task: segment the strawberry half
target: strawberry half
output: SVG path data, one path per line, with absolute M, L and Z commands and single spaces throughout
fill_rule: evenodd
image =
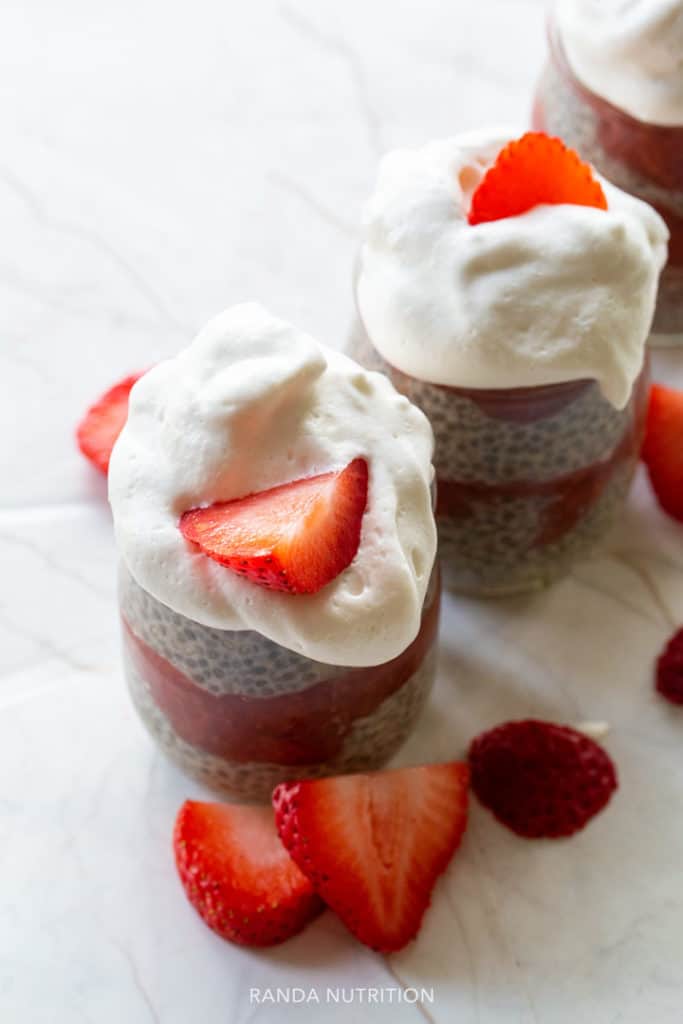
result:
M 471 743 L 469 754 L 473 790 L 482 804 L 490 809 L 499 821 L 518 834 L 530 838 L 569 836 L 580 829 L 606 805 L 617 786 L 616 771 L 610 758 L 600 746 L 583 734 L 571 728 L 534 720 L 508 722 L 482 734 Z
M 658 384 L 653 384 L 650 393 L 645 441 L 641 455 L 646 464 L 653 489 L 662 508 L 674 518 L 683 521 L 683 392 Z
M 367 502 L 368 482 L 368 467 L 365 459 L 357 458 L 344 469 L 294 481 L 239 499 L 184 512 L 179 525 L 184 537 L 199 546 L 204 554 L 257 584 L 271 589 L 297 594 L 314 594 L 339 575 L 353 560 L 360 544 L 361 524 Z
M 322 910 L 322 904 L 309 881 L 288 855 L 277 836 L 271 808 L 185 801 L 176 818 L 173 842 L 177 868 L 188 898 L 207 925 L 223 938 L 243 945 L 266 946 L 281 942 L 297 933 Z
M 675 633 L 658 659 L 656 669 L 656 689 L 664 697 L 672 703 L 683 706 L 683 628 Z
M 277 827 L 284 845 L 323 899 L 360 941 L 381 953 L 401 949 L 417 934 L 436 880 L 445 869 L 458 846 L 467 823 L 468 771 L 466 764 L 450 763 L 282 784 L 273 793 Z
M 103 473 L 107 475 L 112 448 L 127 420 L 130 390 L 145 371 L 128 376 L 112 387 L 91 406 L 77 427 L 76 436 L 80 451 Z
M 607 210 L 607 203 L 601 184 L 595 179 L 591 166 L 583 162 L 575 151 L 567 147 L 560 139 L 538 132 L 530 132 L 502 149 L 494 163 L 481 180 L 472 197 L 468 220 L 473 225 L 519 215 L 541 204 L 567 204 L 588 206 Z

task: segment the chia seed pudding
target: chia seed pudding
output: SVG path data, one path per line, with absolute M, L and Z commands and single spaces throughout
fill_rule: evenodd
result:
M 486 128 L 393 151 L 381 159 L 374 189 L 364 209 L 361 244 L 353 275 L 357 316 L 346 349 L 361 364 L 384 373 L 429 419 L 435 434 L 436 510 L 444 582 L 449 588 L 473 595 L 493 596 L 534 590 L 555 581 L 592 550 L 620 513 L 639 458 L 649 391 L 645 351 L 655 306 L 659 274 L 666 260 L 667 227 L 654 209 L 602 179 L 564 144 L 543 134 L 527 133 L 517 140 L 499 128 Z
M 646 201 L 662 215 L 670 231 L 669 260 L 661 275 L 653 329 L 658 335 L 683 335 L 683 126 L 653 124 L 638 120 L 588 89 L 575 75 L 568 61 L 556 23 L 549 22 L 549 58 L 536 91 L 532 121 L 534 128 L 559 136 L 610 181 L 622 189 Z M 680 343 L 683 338 L 669 338 L 662 341 Z
M 494 596 L 539 589 L 564 575 L 576 561 L 585 557 L 607 533 L 621 511 L 638 461 L 644 431 L 649 385 L 647 366 L 642 372 L 624 409 L 618 410 L 604 398 L 596 382 L 585 380 L 530 388 L 498 389 L 452 388 L 419 380 L 390 366 L 373 347 L 361 322 L 357 322 L 349 340 L 349 354 L 362 364 L 386 373 L 398 389 L 423 410 L 432 423 L 436 438 L 437 522 L 444 580 L 449 587 L 473 595 Z
M 280 781 L 377 768 L 393 755 L 414 727 L 434 681 L 440 597 L 433 497 L 433 432 L 424 415 L 379 374 L 374 374 L 252 303 L 233 307 L 209 322 L 186 350 L 147 372 L 131 390 L 127 421 L 113 449 L 109 470 L 109 491 L 120 558 L 119 595 L 126 683 L 141 720 L 164 753 L 188 774 L 234 799 L 267 800 Z M 188 531 L 187 521 L 209 525 L 208 533 Z
M 252 631 L 221 630 L 204 626 L 171 610 L 140 587 L 122 565 L 119 578 L 125 673 L 131 697 L 144 725 L 166 755 L 190 776 L 225 794 L 249 800 L 267 800 L 279 781 L 378 768 L 396 752 L 414 727 L 431 690 L 435 673 L 439 607 L 439 576 L 435 570 L 425 600 L 421 628 L 415 640 L 401 655 L 384 665 L 354 669 L 315 662 Z

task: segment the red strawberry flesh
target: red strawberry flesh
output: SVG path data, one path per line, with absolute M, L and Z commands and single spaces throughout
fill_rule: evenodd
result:
M 674 518 L 683 521 L 683 391 L 653 383 L 651 388 L 645 440 L 642 455 L 647 467 L 651 483 L 661 507 Z
M 288 855 L 276 834 L 272 808 L 186 801 L 178 813 L 174 833 L 174 850 L 178 872 L 188 898 L 208 926 L 224 939 L 243 945 L 266 946 L 281 942 L 298 932 L 321 911 L 322 905 L 311 884 Z
M 273 795 L 277 826 L 284 845 L 320 895 L 359 940 L 379 952 L 391 952 L 401 948 L 417 935 L 437 877 L 445 870 L 461 840 L 467 820 L 468 768 L 462 763 L 447 763 L 279 785 Z
M 520 215 L 541 204 L 565 204 L 589 206 L 604 210 L 608 207 L 602 187 L 594 177 L 591 167 L 582 161 L 574 150 L 568 148 L 560 139 L 538 132 L 530 132 L 504 147 L 477 187 L 472 197 L 468 220 L 473 225 Z
M 498 820 L 519 835 L 529 838 L 555 838 L 570 835 L 579 830 L 606 805 L 617 786 L 616 770 L 607 753 L 590 738 L 571 728 L 537 720 L 526 720 L 506 723 L 476 737 L 470 746 L 469 755 L 473 790 L 480 802 L 492 811 Z
M 343 469 L 294 481 L 242 498 L 186 511 L 181 518 L 180 529 L 186 539 L 198 545 L 204 554 L 253 582 L 270 589 L 297 594 L 315 593 L 334 579 L 351 563 L 358 549 L 368 490 L 368 467 L 364 458 L 357 458 Z
M 102 473 L 107 474 L 112 449 L 127 419 L 130 393 L 133 386 L 142 375 L 144 371 L 129 376 L 112 387 L 91 406 L 77 427 L 76 436 L 80 450 Z

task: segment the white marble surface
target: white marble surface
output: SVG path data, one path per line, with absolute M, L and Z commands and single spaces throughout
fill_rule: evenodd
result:
M 400 955 L 385 960 L 357 945 L 328 913 L 295 940 L 267 954 L 239 950 L 215 938 L 190 910 L 175 879 L 169 839 L 174 813 L 184 797 L 199 792 L 156 754 L 128 705 L 119 671 L 112 536 L 103 483 L 78 457 L 72 440 L 73 424 L 88 401 L 119 376 L 175 351 L 208 316 L 233 301 L 257 297 L 328 341 L 341 344 L 351 318 L 350 271 L 360 206 L 381 150 L 489 120 L 524 120 L 543 49 L 542 0 L 422 0 L 420 4 L 318 0 L 197 0 L 191 5 L 132 0 L 97 6 L 82 0 L 7 0 L 0 8 L 0 88 L 3 144 L 0 159 L 0 480 L 0 1020 L 5 1024 L 239 1024 L 287 1021 L 429 1021 L 464 1024 L 672 1023 L 680 1020 L 683 995 L 683 761 L 683 714 L 654 697 L 651 663 L 675 623 L 683 623 L 683 530 L 659 513 L 642 477 L 610 547 L 545 595 L 500 603 L 446 602 L 438 692 L 401 761 L 459 755 L 472 733 L 507 717 L 531 714 L 567 721 L 605 719 L 622 786 L 611 807 L 582 834 L 566 843 L 526 843 L 507 833 L 475 804 L 463 849 L 439 886 L 419 940 Z M 433 1004 L 253 1006 L 249 987 L 378 986 L 433 986 Z M 658 354 L 655 372 L 683 387 L 683 352 Z

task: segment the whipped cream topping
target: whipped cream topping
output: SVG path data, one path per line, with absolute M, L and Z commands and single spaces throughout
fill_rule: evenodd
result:
M 668 233 L 664 222 L 652 208 L 599 178 L 607 198 L 608 210 L 564 204 L 538 206 L 521 215 L 471 226 L 466 219 L 474 189 L 503 146 L 516 134 L 492 129 L 432 142 L 419 149 L 393 151 L 381 161 L 375 192 L 366 207 L 356 283 L 358 309 L 372 343 L 390 365 L 418 379 L 447 386 L 479 388 L 512 388 L 595 378 L 607 399 L 618 408 L 625 406 L 644 359 L 644 348 L 654 309 L 659 273 L 666 259 Z
M 433 435 L 427 419 L 380 374 L 367 371 L 252 303 L 233 307 L 210 321 L 185 351 L 149 371 L 132 389 L 128 420 L 113 450 L 109 472 L 109 490 L 118 547 L 130 573 L 145 590 L 174 610 L 207 626 L 237 630 L 252 629 L 288 648 L 321 662 L 352 666 L 378 665 L 400 654 L 415 639 L 436 550 L 436 533 L 431 504 Z M 245 496 L 283 483 L 344 466 L 358 456 L 366 457 L 369 468 L 369 492 L 358 551 L 350 567 L 315 595 L 293 595 L 271 591 L 246 580 L 212 560 L 184 540 L 177 525 L 186 509 Z
M 568 60 L 578 79 L 592 91 L 639 120 L 656 124 L 683 125 L 683 0 L 560 0 L 557 7 L 556 20 Z

